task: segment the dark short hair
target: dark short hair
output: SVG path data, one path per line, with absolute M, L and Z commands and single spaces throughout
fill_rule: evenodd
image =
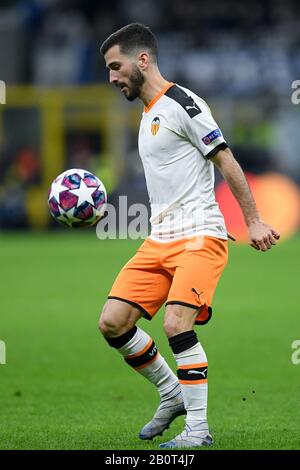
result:
M 121 52 L 125 54 L 130 54 L 141 48 L 147 49 L 156 62 L 158 50 L 157 41 L 155 36 L 149 27 L 143 24 L 139 23 L 131 23 L 118 30 L 109 36 L 102 44 L 100 48 L 100 51 L 104 56 L 108 50 L 115 45 L 119 45 Z

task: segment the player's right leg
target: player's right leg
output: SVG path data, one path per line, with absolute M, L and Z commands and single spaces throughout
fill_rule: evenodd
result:
M 136 326 L 136 322 L 143 316 L 150 321 L 167 298 L 172 280 L 166 271 L 162 270 L 160 264 L 160 254 L 157 250 L 157 245 L 146 239 L 135 255 L 123 268 L 117 277 L 109 294 L 109 299 L 104 308 L 100 320 L 100 329 L 109 345 L 117 349 L 125 359 L 127 363 L 155 385 L 160 395 L 160 404 L 152 419 L 142 429 L 139 435 L 140 439 L 151 439 L 165 430 L 175 418 L 181 414 L 185 414 L 185 410 L 180 386 L 177 378 L 164 359 L 159 353 L 155 344 L 148 334 Z
M 134 324 L 144 315 L 139 309 L 125 302 L 114 299 L 109 299 L 105 305 L 99 321 L 99 328 L 109 345 L 117 349 L 124 358 L 127 363 L 151 382 L 155 385 L 160 395 L 160 404 L 152 420 L 144 426 L 139 435 L 142 440 L 151 439 L 156 436 L 162 434 L 164 430 L 168 428 L 170 424 L 176 417 L 185 413 L 184 405 L 180 387 L 177 378 L 164 359 L 159 353 L 155 344 L 148 334 Z

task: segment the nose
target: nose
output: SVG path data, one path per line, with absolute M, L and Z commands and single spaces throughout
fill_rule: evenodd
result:
M 109 75 L 109 80 L 110 84 L 116 84 L 118 80 L 117 76 L 116 71 L 112 70 L 110 70 Z

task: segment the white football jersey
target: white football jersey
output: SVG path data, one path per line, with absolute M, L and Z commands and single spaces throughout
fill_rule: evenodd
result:
M 140 124 L 139 137 L 139 152 L 144 168 L 151 208 L 151 239 L 162 242 L 168 242 L 176 239 L 199 235 L 207 235 L 227 239 L 227 233 L 224 220 L 214 196 L 214 165 L 210 160 L 219 150 L 227 147 L 221 131 L 212 116 L 208 104 L 188 89 L 170 83 L 152 101 L 144 110 Z

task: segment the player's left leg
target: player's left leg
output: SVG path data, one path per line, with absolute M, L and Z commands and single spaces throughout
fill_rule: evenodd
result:
M 176 304 L 171 304 L 166 307 L 164 326 L 165 331 L 169 339 L 169 343 L 174 355 L 177 365 L 177 373 L 182 393 L 187 414 L 185 427 L 183 432 L 170 441 L 160 445 L 161 448 L 177 448 L 206 446 L 212 444 L 212 439 L 209 433 L 207 418 L 207 373 L 208 365 L 206 355 L 204 349 L 198 341 L 197 336 L 193 328 L 196 318 L 199 313 L 199 309 Z
M 160 445 L 164 448 L 198 447 L 212 444 L 212 440 L 207 423 L 207 371 L 208 367 L 206 355 L 193 329 L 195 323 L 204 324 L 211 318 L 211 304 L 215 288 L 227 261 L 227 241 L 205 236 L 200 244 L 198 239 L 191 243 L 174 244 L 166 258 L 169 269 L 174 269 L 174 273 L 172 285 L 168 295 L 164 326 L 165 331 L 169 339 L 169 343 L 177 363 L 177 373 L 183 396 L 185 406 L 187 413 L 185 430 L 169 442 Z

